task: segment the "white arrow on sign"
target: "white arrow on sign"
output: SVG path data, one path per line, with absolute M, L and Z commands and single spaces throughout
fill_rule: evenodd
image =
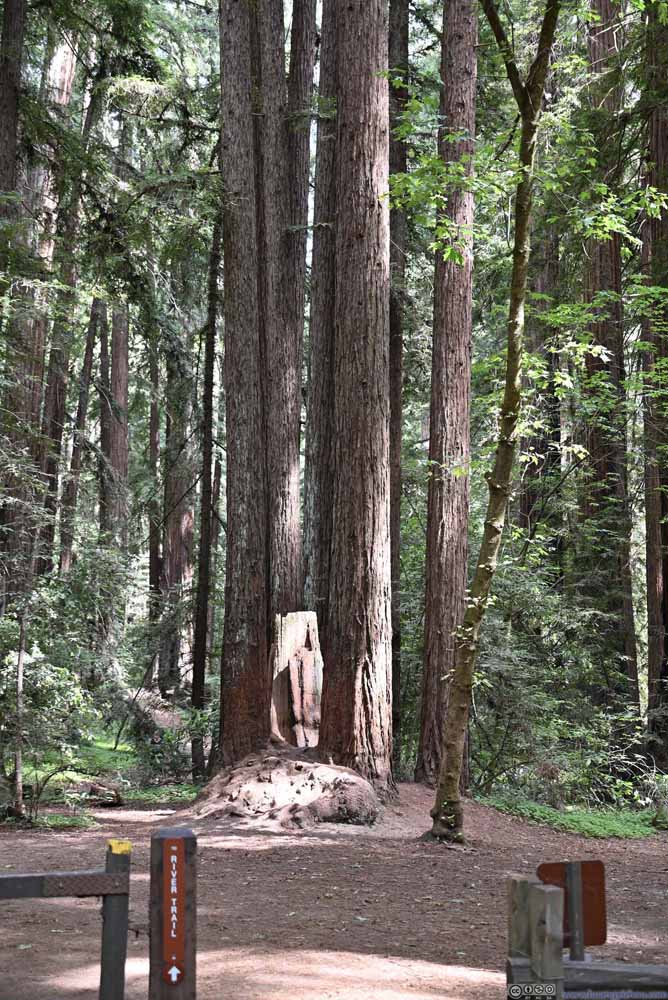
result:
M 168 975 L 171 980 L 172 984 L 176 984 L 181 976 L 181 971 L 175 964 L 168 971 Z

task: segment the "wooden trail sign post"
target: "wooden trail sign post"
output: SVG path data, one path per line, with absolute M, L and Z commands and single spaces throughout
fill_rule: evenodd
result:
M 186 828 L 159 829 L 151 838 L 150 931 L 150 955 L 149 1000 L 196 1000 L 196 872 L 197 842 L 194 833 Z
M 105 869 L 68 872 L 50 872 L 38 874 L 20 874 L 0 876 L 0 900 L 31 898 L 74 897 L 78 898 L 99 896 L 103 898 L 102 910 L 103 920 L 101 951 L 101 966 L 99 1000 L 124 1000 L 125 967 L 127 950 L 129 897 L 129 880 L 131 857 L 131 845 L 129 841 L 114 839 L 108 841 Z
M 584 945 L 605 942 L 605 910 L 603 889 L 603 866 L 601 862 L 540 865 L 538 873 L 543 881 L 518 877 L 510 878 L 507 977 L 509 998 L 528 996 L 555 997 L 559 1000 L 610 1000 L 617 995 L 634 1000 L 668 1000 L 668 965 L 633 965 L 621 962 L 601 961 L 586 961 L 573 957 L 573 951 L 584 950 Z M 571 959 L 564 959 L 562 949 L 568 945 L 571 950 Z M 586 866 L 600 865 L 600 870 L 589 868 L 593 881 L 588 881 Z M 564 934 L 565 927 L 575 928 L 575 933 Z M 569 904 L 563 898 L 571 892 Z M 602 922 L 600 908 L 603 899 Z

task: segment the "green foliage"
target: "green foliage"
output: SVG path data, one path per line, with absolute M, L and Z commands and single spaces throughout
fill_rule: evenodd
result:
M 591 810 L 567 807 L 565 811 L 560 811 L 552 807 L 514 796 L 481 796 L 480 801 L 510 815 L 516 816 L 524 820 L 588 838 L 605 838 L 638 839 L 650 836 L 656 832 L 652 822 L 652 814 L 650 810 L 634 811 L 629 809 L 621 810 Z

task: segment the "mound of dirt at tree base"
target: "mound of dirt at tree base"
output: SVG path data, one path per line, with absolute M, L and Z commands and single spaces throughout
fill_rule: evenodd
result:
M 200 819 L 237 819 L 270 821 L 284 829 L 308 828 L 320 823 L 340 823 L 371 825 L 378 818 L 381 808 L 379 800 L 371 784 L 349 768 L 319 762 L 307 753 L 289 750 L 269 751 L 248 755 L 240 763 L 222 771 L 210 781 L 192 808 L 192 812 Z

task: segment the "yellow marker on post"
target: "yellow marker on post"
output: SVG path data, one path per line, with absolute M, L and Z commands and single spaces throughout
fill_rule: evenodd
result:
M 109 839 L 107 842 L 108 849 L 112 854 L 121 855 L 127 855 L 131 854 L 131 843 L 129 840 L 121 839 Z

